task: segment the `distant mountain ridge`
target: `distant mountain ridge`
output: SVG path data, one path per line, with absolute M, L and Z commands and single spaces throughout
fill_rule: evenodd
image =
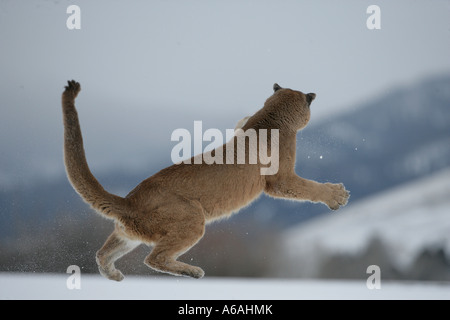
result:
M 324 160 L 329 158 L 330 164 L 324 171 L 333 170 L 327 173 L 321 170 L 324 177 L 335 172 L 338 177 L 354 186 L 353 195 L 358 194 L 365 195 L 430 173 L 450 165 L 450 77 L 446 76 L 429 80 L 407 89 L 398 90 L 353 111 L 325 121 L 303 134 L 303 139 L 314 141 L 314 135 L 324 136 L 328 139 L 336 139 L 338 143 L 331 145 L 329 149 L 325 144 L 318 144 L 314 148 L 324 148 L 329 155 Z M 299 155 L 299 161 L 304 169 L 311 169 L 304 155 Z M 341 165 L 349 162 L 353 165 Z

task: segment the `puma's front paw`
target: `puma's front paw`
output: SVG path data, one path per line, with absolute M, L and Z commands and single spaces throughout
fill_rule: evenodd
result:
M 81 89 L 80 84 L 77 82 L 73 80 L 69 81 L 67 86 L 65 86 L 65 90 L 64 95 L 65 95 L 74 99 L 76 98 Z
M 341 206 L 345 206 L 347 203 L 350 195 L 349 191 L 347 191 L 342 183 L 338 184 L 324 183 L 324 203 L 332 210 L 338 210 Z

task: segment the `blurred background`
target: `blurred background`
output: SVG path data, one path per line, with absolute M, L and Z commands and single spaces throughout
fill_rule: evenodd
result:
M 108 191 L 124 196 L 142 180 L 171 164 L 170 151 L 177 142 L 170 141 L 171 133 L 178 128 L 193 130 L 193 120 L 203 120 L 203 128 L 233 129 L 238 120 L 257 111 L 271 94 L 273 83 L 317 95 L 308 127 L 298 133 L 296 171 L 300 176 L 322 182 L 343 182 L 351 193 L 350 204 L 336 212 L 329 211 L 326 205 L 276 200 L 263 195 L 251 205 L 229 219 L 209 225 L 203 239 L 180 259 L 204 268 L 207 276 L 318 278 L 365 278 L 368 265 L 379 265 L 383 279 L 450 280 L 450 51 L 450 1 L 324 1 L 59 1 L 55 0 L 23 1 L 1 0 L 0 9 L 0 271 L 65 273 L 69 265 L 79 265 L 82 272 L 97 273 L 95 254 L 113 229 L 113 224 L 93 212 L 73 190 L 66 178 L 62 156 L 63 132 L 60 97 L 67 80 L 76 79 L 83 86 L 77 102 L 88 162 L 94 174 Z M 116 263 L 124 273 L 161 277 L 142 263 L 151 249 L 143 245 Z M 81 30 L 68 30 L 66 8 L 73 3 L 81 8 Z M 366 7 L 377 4 L 381 11 L 381 30 L 368 30 Z

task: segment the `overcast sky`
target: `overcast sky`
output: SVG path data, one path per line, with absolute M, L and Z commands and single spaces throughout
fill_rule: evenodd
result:
M 1 0 L 0 8 L 0 185 L 25 181 L 30 176 L 58 176 L 64 174 L 62 162 L 62 127 L 60 96 L 66 81 L 73 78 L 81 83 L 82 91 L 77 102 L 89 161 L 95 171 L 115 166 L 144 167 L 151 157 L 170 159 L 170 134 L 174 129 L 182 127 L 191 130 L 194 120 L 204 120 L 204 127 L 233 128 L 237 120 L 256 111 L 272 93 L 273 83 L 307 92 L 315 92 L 317 97 L 313 104 L 312 121 L 355 107 L 375 97 L 434 75 L 450 72 L 450 1 L 237 1 L 23 1 Z M 67 7 L 74 2 L 81 8 L 81 30 L 70 30 L 66 27 Z M 368 5 L 377 4 L 381 10 L 381 30 L 369 30 L 366 25 Z

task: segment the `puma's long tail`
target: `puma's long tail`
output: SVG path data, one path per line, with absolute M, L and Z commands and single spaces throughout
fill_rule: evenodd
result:
M 78 82 L 73 80 L 68 82 L 62 95 L 62 104 L 64 127 L 64 159 L 66 170 L 69 180 L 74 188 L 80 195 L 84 201 L 91 205 L 95 210 L 109 218 L 121 218 L 129 212 L 129 204 L 127 199 L 117 196 L 107 192 L 93 175 L 88 166 L 85 155 L 82 136 L 77 112 L 75 106 L 75 99 L 81 89 Z

